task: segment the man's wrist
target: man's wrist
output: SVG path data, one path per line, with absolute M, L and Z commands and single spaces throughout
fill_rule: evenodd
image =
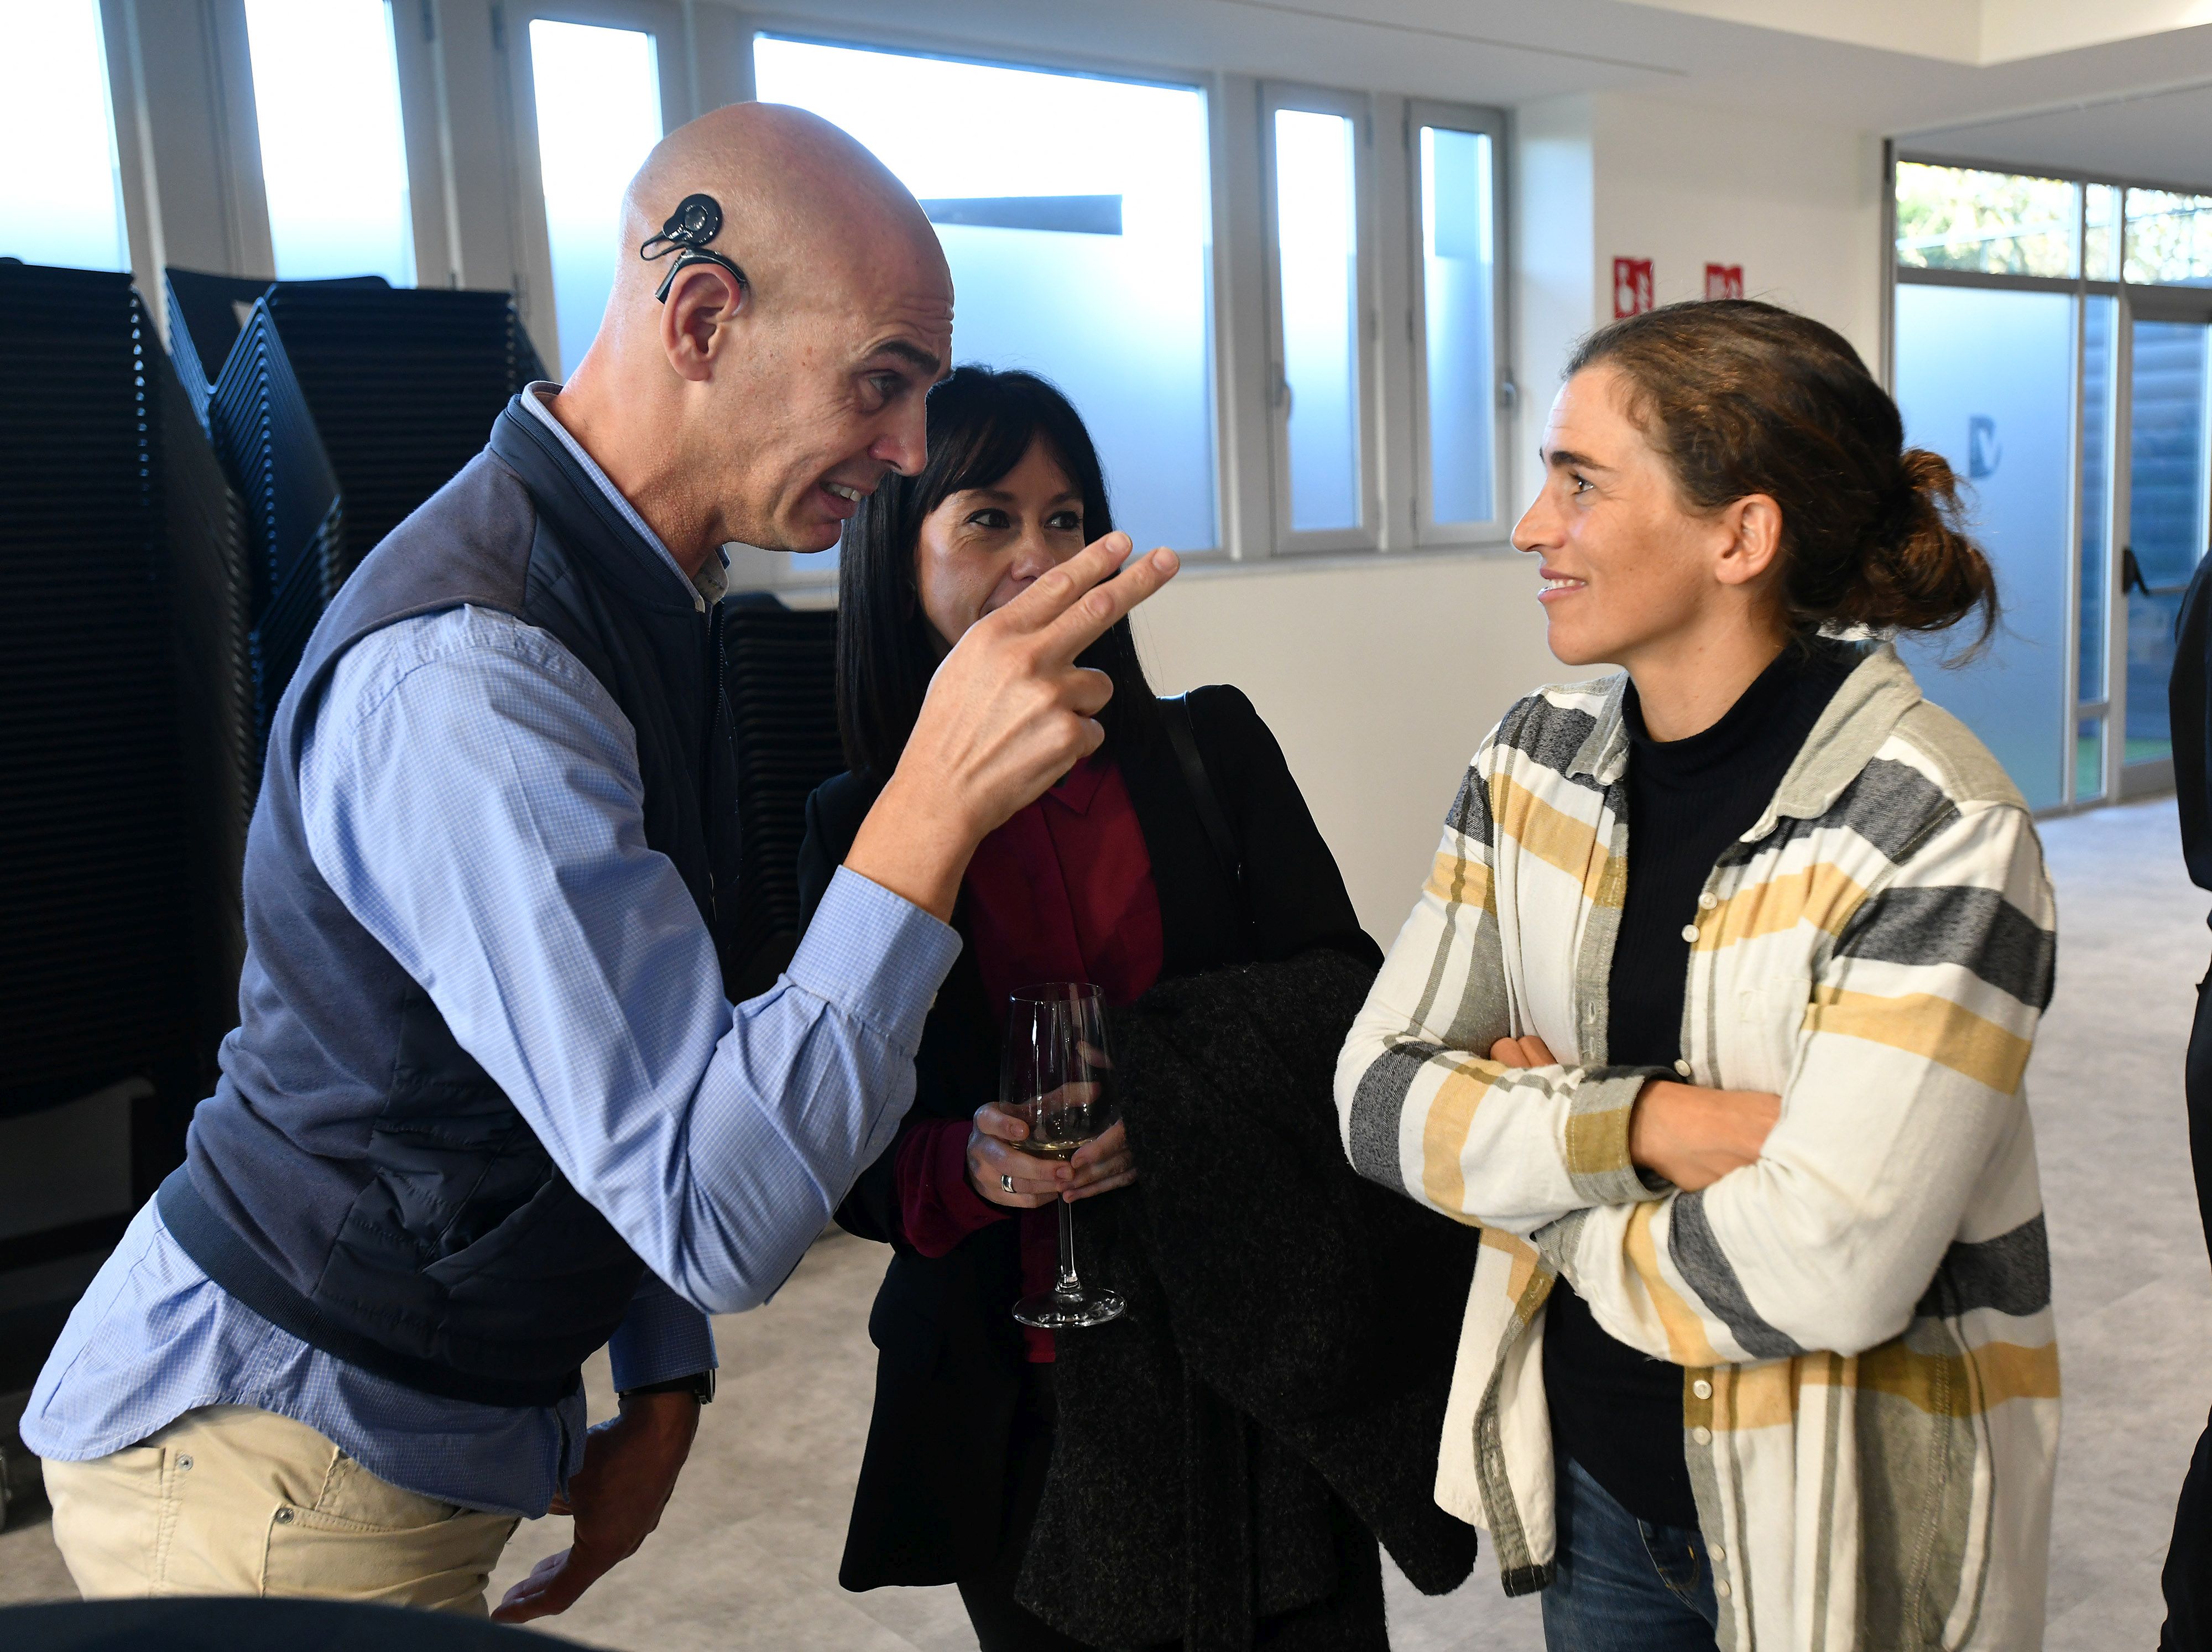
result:
M 617 1394 L 618 1401 L 627 1401 L 640 1396 L 664 1394 L 689 1394 L 702 1406 L 712 1403 L 715 1393 L 716 1374 L 713 1368 L 705 1370 L 621 1390 Z
M 966 867 L 982 835 L 963 804 L 944 785 L 927 785 L 907 775 L 902 768 L 878 795 L 845 859 L 846 867 L 948 923 Z

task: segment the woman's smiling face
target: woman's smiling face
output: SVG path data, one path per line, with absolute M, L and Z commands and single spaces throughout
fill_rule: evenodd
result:
M 1716 559 L 1735 537 L 1730 524 L 1686 508 L 1668 463 L 1628 413 L 1625 382 L 1614 369 L 1601 364 L 1579 372 L 1561 388 L 1552 410 L 1540 452 L 1546 466 L 1545 485 L 1514 530 L 1515 548 L 1540 556 L 1549 645 L 1555 656 L 1567 665 L 1615 664 L 1633 669 L 1639 653 L 1695 629 L 1722 589 L 1713 573 Z
M 941 656 L 977 620 L 1005 605 L 1038 577 L 1076 555 L 1086 544 L 1082 496 L 1069 480 L 1051 447 L 1042 437 L 1033 440 L 1018 464 L 990 485 L 949 494 L 922 521 L 915 552 L 915 587 Z

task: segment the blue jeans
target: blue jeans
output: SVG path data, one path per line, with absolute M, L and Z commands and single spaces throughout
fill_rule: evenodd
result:
M 1557 1460 L 1558 1546 L 1553 1582 L 1541 1594 L 1547 1652 L 1715 1652 L 1717 1606 L 1702 1534 L 1694 1529 L 1648 1523 L 1635 1517 L 1572 1460 L 1563 1455 Z

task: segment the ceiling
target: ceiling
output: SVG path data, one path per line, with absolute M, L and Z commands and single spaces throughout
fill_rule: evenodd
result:
M 878 39 L 1001 52 L 1024 47 L 1104 67 L 1231 70 L 1510 106 L 1578 91 L 1625 90 L 1885 134 L 1914 134 L 1916 143 L 1996 161 L 2138 174 L 2184 184 L 2212 179 L 2212 0 L 1097 0 L 1075 6 L 1030 0 L 936 0 L 923 14 L 908 0 L 782 0 L 785 22 L 814 29 L 859 25 Z
M 2166 183 L 2190 189 L 2212 190 L 2212 85 L 2198 84 L 2018 116 L 1932 129 L 1901 137 L 1899 147 L 1945 158 L 1980 161 L 2014 170 L 2045 169 L 2101 174 L 2119 179 Z

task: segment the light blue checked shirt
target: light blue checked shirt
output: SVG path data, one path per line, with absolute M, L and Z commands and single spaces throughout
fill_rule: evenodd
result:
M 612 1222 L 651 1270 L 609 1349 L 618 1389 L 691 1373 L 715 1364 L 707 1315 L 759 1303 L 786 1278 L 858 1173 L 888 1145 L 912 1097 L 921 1023 L 960 944 L 950 927 L 858 875 L 839 871 L 785 976 L 769 994 L 734 1008 L 724 999 L 711 939 L 672 863 L 644 845 L 639 772 L 630 726 L 596 679 L 550 635 L 505 615 L 467 607 L 400 622 L 363 639 L 338 662 L 301 762 L 301 798 L 314 864 L 353 913 L 428 991 L 460 1042 L 504 1089 L 573 1184 Z M 339 1362 L 268 1323 L 212 1283 L 167 1233 L 149 1201 L 74 1311 L 34 1389 L 21 1427 L 24 1442 L 44 1457 L 85 1461 L 133 1444 L 199 1406 L 249 1405 L 304 1421 L 390 1483 L 446 1502 L 536 1516 L 581 1460 L 586 1412 L 580 1394 L 550 1408 L 504 1408 L 433 1397 Z M 658 546 L 595 466 L 570 444 L 598 482 Z

